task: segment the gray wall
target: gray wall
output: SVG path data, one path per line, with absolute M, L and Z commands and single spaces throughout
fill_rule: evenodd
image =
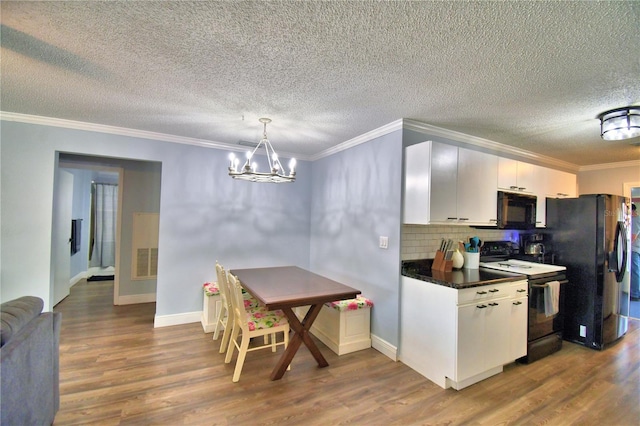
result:
M 46 308 L 51 308 L 49 293 L 52 273 L 51 254 L 53 183 L 57 152 L 162 162 L 160 205 L 159 273 L 157 283 L 157 316 L 202 311 L 202 283 L 214 279 L 214 263 L 217 258 L 228 267 L 295 264 L 302 267 L 309 267 L 310 174 L 312 169 L 308 162 L 300 161 L 297 168 L 299 179 L 294 185 L 258 185 L 233 180 L 227 176 L 227 152 L 221 150 L 114 135 L 13 122 L 3 121 L 0 129 L 1 157 L 1 247 L 0 297 L 3 302 L 25 295 L 35 295 L 44 299 Z
M 312 166 L 313 172 L 311 222 L 311 270 L 359 289 L 375 303 L 372 312 L 372 334 L 397 347 L 398 341 L 400 262 L 402 163 L 402 132 L 399 130 L 314 162 Z M 387 236 L 389 240 L 389 249 L 379 249 L 379 236 Z

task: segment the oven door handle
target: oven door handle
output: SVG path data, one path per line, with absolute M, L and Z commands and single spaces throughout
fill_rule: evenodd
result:
M 548 287 L 547 286 L 547 284 L 532 284 L 531 287 L 540 288 Z M 566 284 L 570 281 L 566 280 L 563 280 L 558 282 L 561 284 Z

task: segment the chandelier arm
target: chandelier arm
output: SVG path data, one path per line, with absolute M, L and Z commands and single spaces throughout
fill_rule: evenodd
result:
M 274 163 L 278 165 L 279 169 L 278 168 L 279 173 L 277 174 L 284 174 L 285 171 L 281 163 L 280 164 L 279 156 L 275 155 L 277 156 L 272 164 L 272 157 L 270 157 L 268 152 L 269 159 L 269 163 L 272 170 L 273 170 Z M 276 154 L 274 149 L 271 144 L 267 138 L 266 142 L 271 150 L 272 154 Z
M 237 172 L 233 156 L 230 156 L 231 162 L 228 173 L 233 179 L 243 180 L 253 182 L 262 182 L 279 183 L 294 182 L 296 178 L 296 174 L 293 167 L 290 163 L 290 170 L 288 176 L 286 173 L 274 148 L 268 139 L 266 129 L 266 124 L 272 121 L 268 118 L 262 118 L 258 120 L 263 124 L 263 137 L 250 153 L 247 153 L 247 159 L 242 170 Z M 254 171 L 251 166 L 251 161 L 259 150 L 261 145 L 263 145 L 267 156 L 267 161 L 270 169 L 267 173 Z

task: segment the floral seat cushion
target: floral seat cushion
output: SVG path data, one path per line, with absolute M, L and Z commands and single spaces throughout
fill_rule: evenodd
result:
M 221 295 L 220 294 L 219 288 L 216 282 L 210 283 L 212 282 L 207 282 L 203 284 L 204 294 L 209 297 Z M 243 296 L 246 309 L 254 308 L 259 306 L 259 302 L 250 294 L 243 289 Z
M 373 307 L 373 303 L 371 300 L 364 297 L 359 294 L 356 298 L 352 299 L 341 300 L 327 303 L 325 305 L 329 307 L 340 311 L 355 310 L 369 308 Z
M 203 284 L 204 291 L 206 296 L 216 296 L 220 294 L 220 292 L 216 282 L 210 283 L 212 282 L 207 282 Z
M 254 331 L 258 329 L 266 329 L 279 326 L 287 323 L 288 321 L 285 314 L 282 310 L 276 310 L 270 311 L 263 307 L 256 307 L 258 308 L 251 309 L 247 311 L 247 321 L 249 330 Z M 245 306 L 247 306 L 247 302 L 245 299 Z

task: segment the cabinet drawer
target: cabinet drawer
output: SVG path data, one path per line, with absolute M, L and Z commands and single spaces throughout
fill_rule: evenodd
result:
M 509 297 L 518 298 L 528 296 L 528 282 L 525 280 L 511 283 L 510 284 L 508 293 Z
M 500 284 L 493 284 L 465 289 L 458 290 L 458 299 L 457 304 L 459 305 L 473 302 L 477 302 L 507 297 L 510 296 L 510 285 L 513 283 L 502 283 Z

